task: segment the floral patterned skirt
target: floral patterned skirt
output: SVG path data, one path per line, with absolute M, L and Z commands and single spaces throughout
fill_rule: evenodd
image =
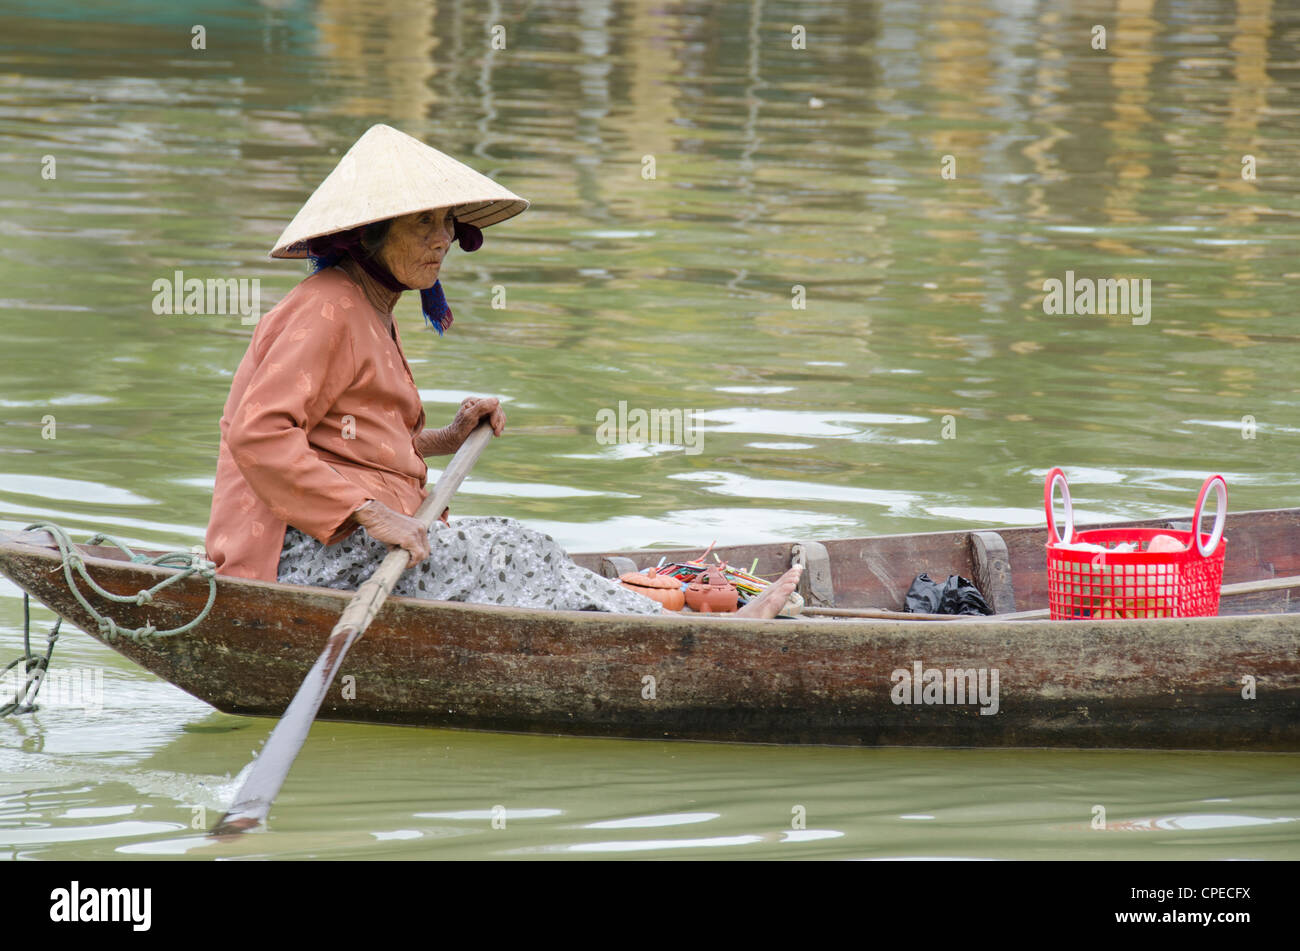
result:
M 398 596 L 564 610 L 588 610 L 633 614 L 662 614 L 662 605 L 572 562 L 553 538 L 506 517 L 454 517 L 449 526 L 437 520 L 429 530 L 430 557 L 407 570 L 398 578 L 392 593 Z M 356 590 L 378 567 L 390 549 L 360 528 L 343 540 L 327 547 L 294 527 L 287 527 L 276 579 L 282 583 Z

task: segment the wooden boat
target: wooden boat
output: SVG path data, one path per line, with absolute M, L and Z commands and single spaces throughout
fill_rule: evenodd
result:
M 807 565 L 801 590 L 809 607 L 800 619 L 760 621 L 671 614 L 662 617 L 551 611 L 392 597 L 351 653 L 319 715 L 328 719 L 504 731 L 803 744 L 1005 747 L 1162 748 L 1300 752 L 1300 508 L 1230 514 L 1221 616 L 1207 618 L 1055 621 L 1046 619 L 1045 530 L 959 531 L 717 548 L 720 557 L 771 578 L 797 558 Z M 335 590 L 218 577 L 215 605 L 201 625 L 182 635 L 137 642 L 121 638 L 106 643 L 146 669 L 227 713 L 276 717 L 291 699 L 351 595 Z M 0 570 L 35 597 L 97 639 L 106 640 L 66 587 L 60 556 L 47 532 L 0 532 Z M 974 579 L 998 613 L 985 619 L 897 615 L 910 580 L 922 570 L 939 579 L 955 573 Z M 194 618 L 209 598 L 209 582 L 194 575 L 163 589 L 148 606 L 116 605 L 90 594 L 89 602 L 122 625 L 170 628 Z M 927 703 L 921 689 L 903 690 L 899 672 L 974 670 L 997 675 L 997 711 L 987 702 Z M 88 571 L 107 590 L 124 595 L 155 584 L 177 570 L 134 563 L 114 547 L 78 546 Z M 575 562 L 611 577 L 632 567 L 697 556 L 697 550 L 576 554 Z M 1189 529 L 1188 522 L 1149 520 L 1108 525 Z

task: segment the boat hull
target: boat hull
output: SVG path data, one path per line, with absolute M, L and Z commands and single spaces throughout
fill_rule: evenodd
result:
M 520 732 L 798 744 L 996 747 L 1146 748 L 1300 752 L 1300 615 L 1275 613 L 1233 617 L 1113 621 L 1004 621 L 996 618 L 938 622 L 840 619 L 759 621 L 563 612 L 390 598 L 365 635 L 351 650 L 319 715 L 323 719 Z M 269 716 L 282 714 L 351 595 L 345 592 L 219 577 L 216 604 L 201 626 L 186 634 L 136 643 L 120 637 L 109 645 L 132 661 L 226 713 Z M 0 546 L 0 569 L 36 598 L 98 639 L 105 638 L 67 590 L 57 550 L 11 540 Z M 208 581 L 195 576 L 162 590 L 148 607 L 95 604 L 123 625 L 168 628 L 194 618 L 208 598 Z M 935 702 L 933 694 L 899 682 L 919 664 L 923 670 L 981 670 L 989 687 L 996 671 L 997 702 Z M 101 586 L 118 594 L 135 593 L 172 572 L 88 554 L 85 563 Z

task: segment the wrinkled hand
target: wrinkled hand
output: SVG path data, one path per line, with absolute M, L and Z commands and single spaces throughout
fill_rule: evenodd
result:
M 447 428 L 448 433 L 458 448 L 475 429 L 482 418 L 488 417 L 495 437 L 502 435 L 506 418 L 498 399 L 493 397 L 480 398 L 468 397 L 462 402 L 454 420 Z
M 416 564 L 426 559 L 430 553 L 426 529 L 418 519 L 397 512 L 375 499 L 353 513 L 354 520 L 364 528 L 371 537 L 389 545 L 405 549 L 411 556 L 411 564 Z

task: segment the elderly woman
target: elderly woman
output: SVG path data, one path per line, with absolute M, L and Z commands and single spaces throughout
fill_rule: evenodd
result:
M 450 157 L 382 124 L 363 134 L 298 213 L 272 251 L 272 257 L 312 257 L 316 270 L 260 320 L 234 378 L 224 411 L 207 549 L 220 575 L 354 590 L 371 575 L 393 545 L 411 552 L 411 565 L 392 590 L 395 595 L 536 607 L 658 615 L 661 605 L 573 563 L 551 537 L 502 517 L 443 518 L 426 531 L 413 514 L 427 494 L 425 456 L 453 454 L 485 416 L 497 437 L 505 431 L 505 415 L 495 398 L 466 398 L 449 426 L 426 429 L 424 412 L 392 312 L 403 290 L 419 289 L 424 316 L 441 335 L 453 320 L 439 281 L 442 262 L 454 239 L 468 252 L 482 245 L 482 228 L 521 213 L 529 203 Z M 775 617 L 796 585 L 799 572 L 794 568 L 734 616 Z

